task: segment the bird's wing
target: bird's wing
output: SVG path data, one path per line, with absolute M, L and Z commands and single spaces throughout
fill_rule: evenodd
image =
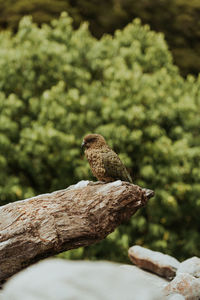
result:
M 114 179 L 117 180 L 119 179 L 123 181 L 127 181 L 132 183 L 132 179 L 126 168 L 123 164 L 118 156 L 114 151 L 110 150 L 109 152 L 102 153 L 102 159 L 105 170 L 106 170 L 106 174 L 105 175 Z

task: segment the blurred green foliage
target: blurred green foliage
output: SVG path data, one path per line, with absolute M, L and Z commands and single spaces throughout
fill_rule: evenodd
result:
M 49 22 L 54 18 L 58 17 L 62 11 L 67 11 L 73 17 L 75 29 L 79 26 L 82 21 L 89 21 L 91 31 L 94 36 L 99 38 L 105 33 L 113 33 L 117 29 L 121 29 L 136 17 L 140 18 L 144 24 L 149 24 L 153 30 L 160 31 L 164 33 L 172 51 L 175 62 L 180 68 L 182 74 L 185 75 L 189 73 L 198 74 L 200 70 L 200 16 L 200 0 L 142 0 L 138 1 L 134 0 L 108 0 L 104 1 L 90 0 L 14 0 L 0 0 L 0 28 L 11 28 L 16 31 L 20 18 L 25 15 L 31 14 L 34 21 L 41 25 L 44 22 Z
M 200 137 L 199 133 L 200 123 L 200 78 L 196 79 L 191 76 L 185 79 L 180 76 L 177 68 L 172 64 L 172 58 L 162 34 L 158 34 L 150 30 L 148 26 L 142 26 L 137 18 L 123 30 L 116 31 L 113 37 L 108 35 L 98 40 L 91 36 L 86 23 L 76 30 L 72 29 L 71 20 L 65 13 L 59 19 L 52 21 L 51 26 L 43 24 L 40 29 L 27 16 L 20 22 L 19 29 L 15 36 L 8 32 L 0 32 L 0 199 L 2 204 L 63 188 L 84 179 L 93 179 L 87 162 L 80 150 L 81 140 L 86 133 L 92 132 L 101 133 L 120 156 L 134 178 L 134 182 L 142 186 L 155 190 L 156 196 L 126 224 L 122 225 L 104 241 L 94 246 L 69 252 L 63 256 L 75 258 L 88 258 L 93 259 L 104 258 L 112 260 L 126 261 L 128 245 L 138 244 L 174 255 L 180 259 L 195 255 L 200 256 Z

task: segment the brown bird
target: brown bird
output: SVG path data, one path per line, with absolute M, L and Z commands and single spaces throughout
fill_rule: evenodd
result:
M 99 134 L 87 134 L 83 140 L 82 145 L 85 149 L 85 154 L 87 158 L 91 168 L 93 175 L 100 181 L 109 182 L 117 180 L 127 181 L 132 183 L 132 179 L 126 168 L 123 164 L 118 156 L 107 144 L 103 136 Z

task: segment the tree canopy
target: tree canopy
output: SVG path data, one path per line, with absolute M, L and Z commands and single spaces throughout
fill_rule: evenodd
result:
M 175 62 L 180 68 L 181 72 L 184 76 L 190 73 L 198 75 L 200 68 L 200 59 L 199 61 L 200 51 L 199 43 L 200 35 L 200 23 L 199 19 L 200 11 L 200 1 L 196 0 L 142 0 L 138 1 L 134 0 L 103 0 L 101 1 L 93 0 L 34 0 L 30 1 L 26 0 L 0 0 L 0 28 L 11 28 L 15 31 L 17 31 L 19 21 L 23 16 L 28 14 L 32 15 L 34 21 L 40 25 L 43 23 L 50 23 L 51 20 L 58 17 L 62 11 L 67 11 L 74 20 L 73 25 L 76 29 L 83 21 L 89 21 L 90 29 L 94 36 L 99 38 L 105 33 L 113 33 L 117 29 L 121 29 L 135 18 L 138 17 L 142 20 L 143 24 L 150 24 L 151 28 L 159 32 L 160 31 L 164 33 L 171 49 Z

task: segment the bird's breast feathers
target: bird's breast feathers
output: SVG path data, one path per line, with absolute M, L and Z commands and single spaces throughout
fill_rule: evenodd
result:
M 103 152 L 102 152 L 98 150 L 94 150 L 90 151 L 88 149 L 85 153 L 91 168 L 92 172 L 96 178 L 97 177 L 99 180 L 103 180 L 106 171 L 104 167 L 103 158 Z

